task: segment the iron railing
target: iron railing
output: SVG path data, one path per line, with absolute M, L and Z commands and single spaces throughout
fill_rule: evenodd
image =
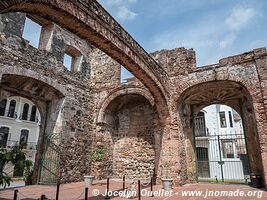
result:
M 22 149 L 32 150 L 36 150 L 36 146 L 37 146 L 36 142 L 26 142 L 22 141 L 6 140 L 0 140 L 0 148 L 6 148 L 8 149 L 18 145 L 21 146 Z
M 15 112 L 5 111 L 5 113 L 1 112 L 3 113 L 0 113 L 0 117 L 6 117 L 14 119 L 24 120 L 25 121 L 29 121 L 37 123 L 39 122 L 39 117 L 36 116 L 34 119 L 32 119 L 31 114 L 28 114 L 26 118 L 23 119 L 23 115 L 22 113 L 19 117 L 18 114 L 19 113 Z
M 39 118 L 37 117 L 36 117 L 33 119 L 32 120 L 31 114 L 28 114 L 26 118 L 22 115 L 24 114 L 22 114 L 19 116 L 19 120 L 29 121 L 37 123 L 39 122 Z
M 15 119 L 17 119 L 18 115 L 17 116 L 17 112 L 13 111 L 15 112 L 8 111 L 7 111 L 0 113 L 0 116 L 7 117 Z

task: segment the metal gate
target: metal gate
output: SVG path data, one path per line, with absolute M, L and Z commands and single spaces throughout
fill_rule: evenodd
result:
M 61 141 L 61 134 L 59 133 L 55 133 L 48 135 L 45 139 L 45 141 L 44 146 L 45 146 L 41 161 L 40 160 L 39 171 L 38 180 L 38 184 L 56 184 L 60 178 L 59 168 L 60 164 L 60 158 L 59 145 Z
M 198 181 L 221 182 L 247 183 L 249 178 L 250 171 L 249 170 L 249 164 L 246 145 L 245 135 L 241 133 L 226 133 L 224 134 L 195 135 L 195 147 L 196 161 L 197 175 Z

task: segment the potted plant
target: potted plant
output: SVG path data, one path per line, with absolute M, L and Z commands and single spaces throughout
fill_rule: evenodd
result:
M 171 178 L 171 176 L 169 174 L 171 164 L 170 162 L 166 162 L 164 166 L 164 169 L 163 169 L 165 172 L 161 179 L 162 181 L 164 191 L 165 190 L 171 190 L 172 188 L 173 182 L 173 178 Z
M 33 171 L 34 173 L 32 166 L 33 166 L 32 161 L 28 160 L 24 161 L 24 177 L 25 185 L 32 185 L 33 179 Z
M 94 151 L 90 153 L 88 157 L 91 161 L 95 162 L 99 162 L 103 160 L 104 158 L 105 153 L 105 149 L 104 146 L 100 145 L 94 150 Z M 92 175 L 86 175 L 85 174 L 84 179 L 86 185 L 91 185 L 93 184 L 94 176 Z

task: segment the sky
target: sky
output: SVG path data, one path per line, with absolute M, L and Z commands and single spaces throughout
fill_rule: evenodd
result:
M 179 47 L 192 48 L 196 51 L 197 61 L 197 66 L 200 66 L 218 63 L 219 59 L 225 57 L 249 51 L 255 48 L 263 47 L 267 47 L 267 31 L 266 27 L 267 21 L 267 0 L 98 0 L 101 4 L 124 28 L 147 52 L 153 52 L 162 49 L 171 49 Z
M 148 53 L 163 49 L 171 49 L 179 47 L 192 48 L 196 51 L 197 66 L 202 66 L 217 63 L 221 58 L 253 50 L 254 48 L 267 47 L 267 31 L 266 27 L 267 21 L 267 0 L 98 0 L 101 4 L 124 28 Z M 39 34 L 40 28 L 27 19 L 26 24 L 27 30 L 23 37 L 30 40 L 33 46 L 38 46 L 39 39 L 34 35 Z M 133 76 L 124 68 L 122 68 L 121 79 Z M 70 62 L 66 58 L 64 62 Z

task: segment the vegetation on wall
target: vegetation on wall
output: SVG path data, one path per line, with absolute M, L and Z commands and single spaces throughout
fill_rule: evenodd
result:
M 104 146 L 97 146 L 99 147 L 95 147 L 97 148 L 91 153 L 90 158 L 92 161 L 97 162 L 103 161 L 104 159 L 105 154 L 106 150 Z

